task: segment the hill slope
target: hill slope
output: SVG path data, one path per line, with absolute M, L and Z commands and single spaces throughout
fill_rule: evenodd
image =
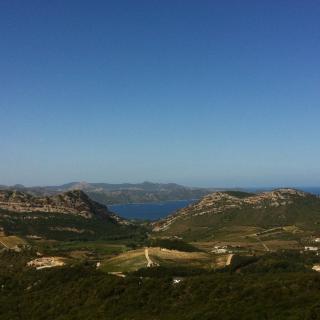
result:
M 258 194 L 250 194 L 235 192 L 216 192 L 206 196 L 198 202 L 178 211 L 164 219 L 153 224 L 153 228 L 154 232 L 164 235 L 177 236 L 196 240 L 200 239 L 211 238 L 222 232 L 228 233 L 228 228 L 255 227 L 257 231 L 277 227 L 293 225 L 304 230 L 318 230 L 320 219 L 320 198 L 304 192 L 292 189 L 279 189 L 270 192 L 266 192 Z
M 107 208 L 107 207 L 90 199 L 84 192 L 79 190 L 69 191 L 58 195 L 43 197 L 36 197 L 28 193 L 17 191 L 6 190 L 4 191 L 0 191 L 0 208 L 16 212 L 51 212 L 71 214 L 82 216 L 86 218 L 92 218 L 93 216 L 110 217 L 111 212 Z
M 130 237 L 140 232 L 140 228 L 131 224 L 130 222 L 109 211 L 107 207 L 92 200 L 83 191 L 69 191 L 65 193 L 47 197 L 37 197 L 23 192 L 17 191 L 6 190 L 0 192 L 0 230 L 3 230 L 7 234 L 16 234 L 22 236 L 63 240 L 84 239 L 82 240 L 120 238 Z

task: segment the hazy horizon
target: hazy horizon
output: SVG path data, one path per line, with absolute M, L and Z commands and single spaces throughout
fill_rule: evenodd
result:
M 244 186 L 236 185 L 225 185 L 223 186 L 211 184 L 203 185 L 193 185 L 180 183 L 172 181 L 148 181 L 150 180 L 132 182 L 128 181 L 121 182 L 89 181 L 80 181 L 74 180 L 76 181 L 71 181 L 60 183 L 54 184 L 46 183 L 48 184 L 43 184 L 27 185 L 22 183 L 8 184 L 3 184 L 0 180 L 0 185 L 11 187 L 13 187 L 17 185 L 21 185 L 28 188 L 37 187 L 61 186 L 66 184 L 75 183 L 103 184 L 134 184 L 151 183 L 158 184 L 156 183 L 163 184 L 176 184 L 187 187 L 196 188 L 203 188 L 224 189 L 243 189 L 252 190 L 257 189 L 266 190 L 270 189 L 283 188 L 295 188 L 299 189 L 304 188 L 311 189 L 315 188 L 316 189 L 320 188 L 320 184 L 318 185 L 242 185 Z

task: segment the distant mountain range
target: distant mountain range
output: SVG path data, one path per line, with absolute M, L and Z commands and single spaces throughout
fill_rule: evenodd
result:
M 150 202 L 156 202 L 174 200 L 181 200 L 198 199 L 214 191 L 221 190 L 217 188 L 195 188 L 183 186 L 173 183 L 166 183 L 168 184 L 147 182 L 135 184 L 126 183 L 120 184 L 97 183 L 79 182 L 73 182 L 57 186 L 50 186 L 28 187 L 21 185 L 8 186 L 0 185 L 0 189 L 12 190 L 16 190 L 29 193 L 36 196 L 49 196 L 58 194 L 63 192 L 75 190 L 81 190 L 87 194 L 92 199 L 106 205 L 115 204 L 137 203 Z

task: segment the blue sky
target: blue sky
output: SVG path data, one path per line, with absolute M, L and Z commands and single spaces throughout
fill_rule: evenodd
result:
M 320 185 L 320 1 L 245 1 L 166 0 L 126 1 L 49 1 L 43 0 L 21 1 L 0 1 L 0 184 L 50 185 L 83 180 L 94 182 L 135 182 L 144 181 L 173 182 L 198 186 L 277 186 Z

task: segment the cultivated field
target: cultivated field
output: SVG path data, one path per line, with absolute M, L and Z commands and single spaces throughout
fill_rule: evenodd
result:
M 108 272 L 125 272 L 134 271 L 148 266 L 148 260 L 146 256 L 146 251 L 147 249 L 149 260 L 150 258 L 154 266 L 177 266 L 212 269 L 224 267 L 230 259 L 230 255 L 226 254 L 218 255 L 205 252 L 184 252 L 176 250 L 171 250 L 158 247 L 148 247 L 150 248 L 133 250 L 120 254 L 113 258 L 102 261 L 101 265 L 101 269 Z
M 0 247 L 11 249 L 17 246 L 23 246 L 27 244 L 26 241 L 19 237 L 15 236 L 0 236 Z
M 147 266 L 147 260 L 145 256 L 144 249 L 136 249 L 138 250 L 133 250 L 120 254 L 117 256 L 113 258 L 102 261 L 101 266 L 101 270 L 111 272 L 125 272 L 134 271 Z

